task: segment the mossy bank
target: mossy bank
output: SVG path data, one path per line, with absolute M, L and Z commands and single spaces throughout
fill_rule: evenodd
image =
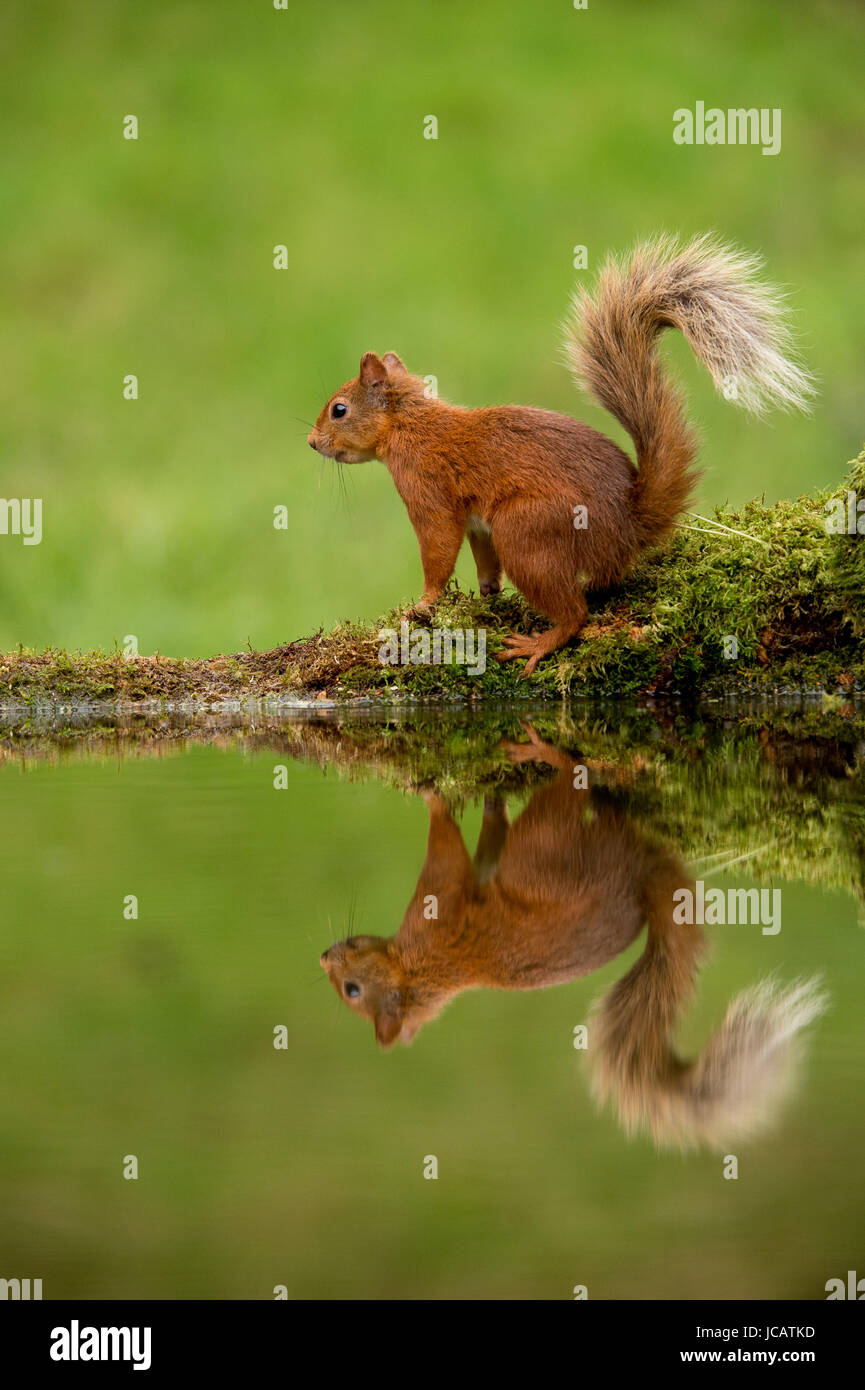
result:
M 499 663 L 495 657 L 507 632 L 528 630 L 547 621 L 512 591 L 484 600 L 452 587 L 438 605 L 430 625 L 439 634 L 463 635 L 472 660 L 448 664 L 434 661 L 439 640 L 412 622 L 408 641 L 389 642 L 396 656 L 413 653 L 422 659 L 382 664 L 386 630 L 402 635 L 403 614 L 397 609 L 371 623 L 349 622 L 264 652 L 246 651 L 198 661 L 154 655 L 128 658 L 120 652 L 13 651 L 0 656 L 0 706 L 106 702 L 216 702 L 225 699 L 302 696 L 337 700 L 460 698 L 470 700 L 574 696 L 709 695 L 811 690 L 842 698 L 865 694 L 865 533 L 865 462 L 863 452 L 836 488 L 767 506 L 757 499 L 740 508 L 721 507 L 710 517 L 686 516 L 670 546 L 647 558 L 623 586 L 592 598 L 589 623 L 579 640 L 545 660 L 528 680 L 520 676 L 522 662 Z

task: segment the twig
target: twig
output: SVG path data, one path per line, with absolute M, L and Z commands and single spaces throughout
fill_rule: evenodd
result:
M 776 841 L 771 841 L 750 851 L 741 854 L 705 872 L 702 877 L 707 878 L 717 873 L 722 873 L 734 865 L 754 857 L 773 847 Z
M 728 526 L 713 519 L 691 512 L 684 513 L 708 524 L 714 532 L 724 532 L 741 537 L 770 548 L 770 543 L 749 533 Z M 710 534 L 701 527 L 695 527 L 682 523 L 676 523 L 683 528 Z

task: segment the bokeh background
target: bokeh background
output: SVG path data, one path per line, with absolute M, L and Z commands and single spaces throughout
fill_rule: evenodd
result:
M 106 0 L 85 6 L 61 0 L 47 11 L 24 0 L 6 0 L 0 18 L 6 135 L 0 157 L 0 229 L 5 307 L 0 322 L 0 495 L 44 498 L 44 539 L 38 547 L 0 536 L 0 645 L 107 647 L 135 633 L 141 651 L 193 656 L 274 644 L 346 617 L 372 617 L 419 591 L 417 544 L 385 469 L 375 465 L 337 473 L 315 461 L 304 443 L 309 422 L 367 349 L 397 349 L 414 371 L 436 374 L 442 396 L 470 405 L 516 401 L 572 412 L 623 439 L 601 410 L 577 395 L 561 362 L 559 327 L 571 290 L 587 276 L 572 269 L 573 245 L 588 246 L 590 275 L 607 252 L 663 229 L 689 234 L 709 227 L 765 255 L 771 278 L 789 288 L 804 356 L 823 384 L 813 417 L 753 421 L 720 398 L 681 342 L 668 344 L 704 438 L 701 503 L 789 495 L 835 481 L 863 439 L 865 9 L 858 3 L 593 3 L 582 13 L 565 0 L 438 0 L 434 6 L 383 0 L 274 8 L 269 0 Z M 773 158 L 754 146 L 676 147 L 672 139 L 674 109 L 706 105 L 782 108 L 783 149 Z M 123 400 L 123 377 L 138 375 L 140 399 Z M 139 140 L 121 138 L 126 114 L 139 117 Z M 289 529 L 273 529 L 273 507 L 289 507 Z M 289 268 L 273 269 L 274 245 L 288 246 Z M 422 138 L 427 114 L 439 118 L 438 141 Z M 465 556 L 457 574 L 473 579 Z

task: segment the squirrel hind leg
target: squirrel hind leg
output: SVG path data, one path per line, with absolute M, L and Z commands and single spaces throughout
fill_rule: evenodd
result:
M 503 650 L 497 654 L 497 659 L 502 662 L 521 657 L 529 658 L 520 676 L 527 677 L 533 673 L 541 659 L 561 647 L 578 634 L 585 622 L 587 612 L 584 599 L 582 617 L 558 623 L 544 633 L 534 633 L 530 635 L 513 634 L 504 639 Z
M 521 675 L 530 676 L 542 658 L 561 647 L 580 632 L 589 614 L 583 589 L 587 578 L 579 572 L 581 557 L 575 541 L 576 534 L 569 523 L 569 513 L 560 508 L 522 502 L 501 510 L 493 522 L 492 538 L 508 576 L 533 608 L 552 619 L 554 626 L 545 632 L 527 635 L 515 634 L 505 640 L 504 650 L 498 654 L 500 661 L 526 656 L 528 662 Z
M 467 533 L 477 570 L 480 594 L 484 597 L 499 593 L 501 588 L 502 567 L 501 562 L 493 544 L 489 530 L 472 518 L 469 523 Z

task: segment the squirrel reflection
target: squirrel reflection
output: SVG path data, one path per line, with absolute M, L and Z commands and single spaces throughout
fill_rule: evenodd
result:
M 766 982 L 738 996 L 699 1056 L 690 1063 L 677 1056 L 672 1039 L 677 1022 L 694 989 L 706 938 L 700 927 L 673 922 L 674 891 L 694 886 L 678 855 L 646 838 L 603 788 L 577 789 L 573 782 L 574 757 L 543 741 L 527 726 L 530 743 L 504 745 L 511 761 L 537 760 L 556 768 L 555 780 L 538 788 L 512 825 L 501 797 L 487 796 L 476 855 L 472 862 L 448 807 L 436 793 L 425 793 L 430 819 L 427 855 L 416 890 L 395 937 L 356 936 L 329 947 L 320 960 L 338 994 L 358 1013 L 372 1021 L 379 1045 L 407 1042 L 455 995 L 470 988 L 535 989 L 563 983 L 591 973 L 622 952 L 647 924 L 646 946 L 639 960 L 600 1000 L 590 1027 L 588 1053 L 597 1097 L 611 1100 L 626 1130 L 648 1129 L 659 1144 L 723 1144 L 770 1123 L 793 1077 L 797 1038 L 824 1003 L 812 980 L 781 991 Z

